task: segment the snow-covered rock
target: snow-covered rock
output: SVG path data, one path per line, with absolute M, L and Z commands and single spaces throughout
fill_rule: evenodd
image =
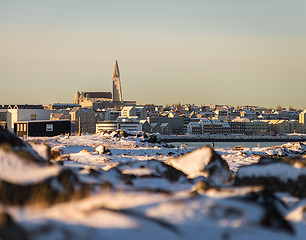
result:
M 169 162 L 172 166 L 184 172 L 189 178 L 193 178 L 197 177 L 202 176 L 206 177 L 211 180 L 217 185 L 229 183 L 232 181 L 232 174 L 226 161 L 222 159 L 220 155 L 214 151 L 211 147 L 205 145 L 204 147 L 176 158 L 170 159 Z
M 103 145 L 99 145 L 99 146 L 95 148 L 95 151 L 99 153 L 100 154 L 106 154 L 111 155 L 111 151 L 106 147 Z
M 278 146 L 262 148 L 246 149 L 242 151 L 243 154 L 250 155 L 256 155 L 264 157 L 300 157 L 306 154 L 306 144 L 302 142 L 296 142 L 290 143 L 291 142 Z
M 130 163 L 119 166 L 118 169 L 120 169 L 123 174 L 128 174 L 140 177 L 152 177 L 165 178 L 171 181 L 175 182 L 179 180 L 181 178 L 185 178 L 186 175 L 182 172 L 183 171 L 178 170 L 172 166 L 156 160 L 148 160 L 150 161 L 146 161 Z
M 304 197 L 306 196 L 306 160 L 301 158 L 290 158 L 263 158 L 257 163 L 246 166 L 240 167 L 237 173 L 235 181 L 235 185 L 263 185 L 267 189 L 273 191 L 279 191 L 288 192 L 295 196 Z
M 259 239 L 272 240 L 305 239 L 304 201 L 287 193 L 272 193 L 263 186 L 248 184 L 237 186 L 231 184 L 232 172 L 239 168 L 259 161 L 260 156 L 267 156 L 260 159 L 260 164 L 286 164 L 293 169 L 286 168 L 281 174 L 278 168 L 270 168 L 258 170 L 263 176 L 275 172 L 277 176 L 278 186 L 294 180 L 294 189 L 301 189 L 305 181 L 297 173 L 303 173 L 304 166 L 303 159 L 284 159 L 280 161 L 270 157 L 290 150 L 291 155 L 301 156 L 303 144 L 290 144 L 273 148 L 225 148 L 213 150 L 207 147 L 188 153 L 193 149 L 166 148 L 160 143 L 150 143 L 142 140 L 149 138 L 140 133 L 114 134 L 86 134 L 66 138 L 62 136 L 40 138 L 31 136 L 26 140 L 49 144 L 50 148 L 68 157 L 61 162 L 63 166 L 55 165 L 55 161 L 46 160 L 46 148 L 42 145 L 37 146 L 36 151 L 20 139 L 5 133 L 5 137 L 0 139 L 0 205 L 15 221 L 31 239 L 145 239 L 216 239 L 255 240 Z M 112 151 L 112 155 L 100 154 L 94 149 L 101 144 Z M 0 238 L 9 239 L 2 234 L 0 225 Z M 13 236 L 14 230 L 10 231 L 12 239 L 21 239 Z M 47 203 L 48 207 L 35 205 Z M 30 203 L 36 203 L 29 206 L 25 205 Z
M 71 170 L 54 165 L 53 165 L 46 159 L 37 154 L 37 152 L 32 149 L 30 145 L 10 133 L 0 129 L 0 137 L 1 141 L 0 148 L 0 202 L 4 204 L 10 204 L 14 205 L 18 204 L 22 205 L 27 204 L 46 204 L 70 200 L 74 198 L 78 198 L 86 196 L 88 194 L 89 190 L 88 186 L 80 182 L 78 178 Z

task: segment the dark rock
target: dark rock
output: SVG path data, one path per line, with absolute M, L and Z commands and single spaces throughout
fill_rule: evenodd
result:
M 1 127 L 0 125 L 0 145 L 5 143 L 11 145 L 9 146 L 20 147 L 26 147 L 28 146 L 24 141 L 17 137 L 12 133 L 7 130 L 3 129 L 2 125 Z
M 11 133 L 1 128 L 0 131 L 0 141 L 1 167 L 5 169 L 8 172 L 16 172 L 16 177 L 4 174 L 0 176 L 0 202 L 4 204 L 11 205 L 40 204 L 53 204 L 59 202 L 68 201 L 81 198 L 87 196 L 89 193 L 89 186 L 81 182 L 75 173 L 68 169 L 52 166 L 50 161 L 38 155 L 29 144 L 23 141 Z M 37 179 L 28 176 L 35 175 L 37 170 L 43 170 Z M 25 174 L 22 176 L 17 174 Z
M 148 139 L 147 142 L 152 143 L 157 143 L 158 141 L 157 140 L 157 136 L 152 134 L 150 134 Z
M 12 152 L 18 156 L 24 161 L 31 163 L 43 165 L 51 165 L 51 162 L 47 159 L 42 158 L 36 151 L 34 151 L 30 144 L 27 143 L 22 140 L 9 131 L 5 130 L 0 126 L 0 150 L 8 152 Z
M 249 201 L 254 201 L 258 203 L 262 206 L 264 210 L 264 214 L 260 222 L 262 226 L 274 229 L 282 230 L 292 234 L 296 233 L 293 227 L 284 217 L 281 213 L 280 208 L 280 204 L 282 207 L 286 207 L 285 203 L 275 196 L 272 192 L 267 190 L 262 190 L 264 191 L 257 192 L 253 192 L 243 198 Z
M 128 175 L 133 176 L 138 178 L 145 177 L 153 177 L 164 178 L 168 180 L 173 182 L 177 182 L 181 177 L 186 178 L 186 175 L 181 171 L 169 165 L 164 163 L 157 160 L 147 160 L 149 161 L 141 162 L 137 162 L 125 164 L 121 164 L 123 165 L 117 167 L 122 173 L 124 175 Z M 133 170 L 141 169 L 145 169 L 143 168 L 147 168 L 150 173 L 140 174 L 142 173 L 138 174 L 137 175 L 133 174 Z
M 288 157 L 284 158 L 261 158 L 259 162 L 251 165 L 239 167 L 235 181 L 235 185 L 262 185 L 266 189 L 273 192 L 281 191 L 282 192 L 288 192 L 294 196 L 301 197 L 306 197 L 306 163 L 305 159 L 299 158 L 290 158 Z
M 202 179 L 196 182 L 196 183 L 192 189 L 191 192 L 193 194 L 200 194 L 204 193 L 212 187 L 210 181 L 208 179 L 204 178 L 205 179 Z
M 0 239 L 7 240 L 25 240 L 29 239 L 25 230 L 17 224 L 14 220 L 9 214 L 4 212 L 0 212 Z
M 3 204 L 12 205 L 26 205 L 30 204 L 47 205 L 83 198 L 89 195 L 90 187 L 84 183 L 80 182 L 76 175 L 72 171 L 68 169 L 63 169 L 58 175 L 44 180 L 44 181 L 36 183 L 24 184 L 19 184 L 11 183 L 0 179 L 0 200 Z

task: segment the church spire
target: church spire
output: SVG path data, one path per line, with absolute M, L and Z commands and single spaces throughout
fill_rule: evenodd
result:
M 122 100 L 122 94 L 121 87 L 120 76 L 118 64 L 117 60 L 116 59 L 115 63 L 112 76 L 113 82 L 113 91 L 112 95 L 113 101 L 116 101 L 121 102 Z
M 114 78 L 118 77 L 116 78 L 120 78 L 120 74 L 117 60 L 115 60 L 114 69 L 113 68 L 113 73 L 112 77 Z

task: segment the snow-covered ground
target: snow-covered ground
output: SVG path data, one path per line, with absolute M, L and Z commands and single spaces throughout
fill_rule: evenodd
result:
M 237 185 L 235 180 L 241 166 L 252 166 L 263 157 L 269 158 L 282 157 L 299 158 L 302 163 L 305 159 L 306 147 L 303 143 L 289 143 L 278 147 L 262 148 L 213 149 L 206 147 L 198 150 L 185 148 L 169 148 L 160 143 L 150 143 L 142 136 L 119 137 L 114 134 L 89 134 L 80 136 L 40 138 L 28 138 L 27 140 L 48 164 L 26 160 L 25 153 L 18 150 L 16 146 L 9 148 L 0 143 L 0 212 L 9 214 L 17 225 L 13 228 L 8 222 L 0 223 L 0 239 L 5 237 L 8 232 L 20 233 L 16 239 L 22 236 L 32 239 L 209 239 L 305 239 L 306 229 L 306 199 L 292 195 L 288 192 L 274 192 L 267 195 L 262 186 L 252 185 Z M 35 192 L 36 199 L 29 198 L 19 204 L 17 196 L 4 196 L 13 191 L 37 191 L 42 183 L 47 186 L 47 190 Z M 289 166 L 293 173 L 306 174 L 306 167 L 295 164 Z M 268 166 L 266 175 L 273 172 L 276 177 L 279 169 Z M 48 148 L 40 143 L 50 145 L 53 156 L 48 157 Z M 286 170 L 282 167 L 280 173 L 283 180 Z M 251 168 L 243 174 L 251 173 L 257 169 Z M 71 192 L 74 197 L 65 197 L 66 192 Z M 61 198 L 51 198 L 55 194 Z M 264 171 L 264 165 L 258 171 Z

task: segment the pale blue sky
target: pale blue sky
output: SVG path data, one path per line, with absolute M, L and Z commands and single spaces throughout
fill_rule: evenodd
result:
M 119 63 L 124 100 L 135 100 L 139 103 L 171 104 L 176 102 L 202 104 L 256 105 L 274 107 L 280 104 L 285 107 L 291 105 L 298 108 L 306 108 L 305 94 L 306 82 L 306 1 L 302 0 L 291 1 L 277 0 L 257 0 L 165 1 L 138 1 L 48 0 L 0 0 L 0 82 L 0 104 L 72 102 L 75 91 L 111 91 L 111 76 L 115 58 Z

